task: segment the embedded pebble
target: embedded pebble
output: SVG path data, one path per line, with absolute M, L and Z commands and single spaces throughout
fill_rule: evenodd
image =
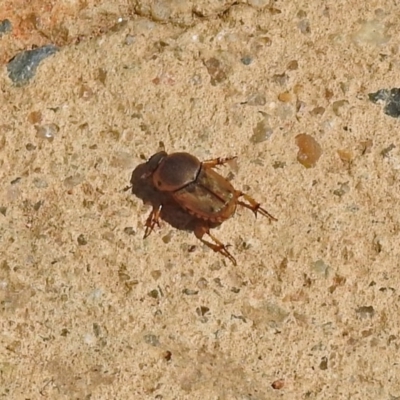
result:
M 201 75 L 196 74 L 191 77 L 190 82 L 194 85 L 198 85 L 202 84 L 202 79 Z
M 135 44 L 136 38 L 134 35 L 128 34 L 125 38 L 125 42 L 124 40 L 125 45 L 129 45 L 128 46 L 133 44 L 134 42 Z
M 308 34 L 311 32 L 310 23 L 308 19 L 304 19 L 300 21 L 299 21 L 297 25 L 299 29 L 302 34 Z
M 364 21 L 361 25 L 360 29 L 355 33 L 351 37 L 353 41 L 357 44 L 361 45 L 362 44 L 366 44 L 378 46 L 382 45 L 388 42 L 391 37 L 386 34 L 387 27 L 381 22 L 376 20 L 372 20 L 370 21 Z
M 217 59 L 213 57 L 209 59 L 204 61 L 204 63 L 211 78 L 211 84 L 214 86 L 226 80 L 227 79 L 227 75 L 221 62 Z
M 208 285 L 208 283 L 206 279 L 202 277 L 203 278 L 201 278 L 197 281 L 196 286 L 200 288 L 201 289 L 206 289 Z
M 11 32 L 12 28 L 12 26 L 11 22 L 7 19 L 6 19 L 0 22 L 0 37 L 9 32 Z
M 31 143 L 27 143 L 25 147 L 28 151 L 31 151 L 36 150 L 36 146 L 35 145 Z
M 48 186 L 48 184 L 46 180 L 39 178 L 34 178 L 33 181 L 34 186 L 39 189 L 47 188 Z
M 392 150 L 397 147 L 392 143 L 393 144 L 391 144 L 382 150 L 380 154 L 381 154 L 383 158 L 387 158 Z
M 373 306 L 360 306 L 355 310 L 357 315 L 362 319 L 368 318 L 372 318 L 374 316 L 375 312 Z
M 273 82 L 281 86 L 285 86 L 287 83 L 289 79 L 289 77 L 287 74 L 283 73 L 281 74 L 277 74 L 273 75 L 271 79 L 272 79 Z
M 32 111 L 28 116 L 27 118 L 29 123 L 33 124 L 37 124 L 41 122 L 43 117 L 41 111 Z
M 79 90 L 79 97 L 86 101 L 90 100 L 94 95 L 94 93 L 92 89 L 89 86 L 85 85 L 81 85 L 80 89 Z
M 82 234 L 80 234 L 77 239 L 78 244 L 82 246 L 86 245 L 88 243 L 84 235 Z
M 280 119 L 285 120 L 291 119 L 295 110 L 293 106 L 290 104 L 282 103 L 276 110 L 276 114 Z
M 151 334 L 145 334 L 143 338 L 145 342 L 146 343 L 153 346 L 159 346 L 160 344 L 159 337 L 157 335 Z
M 172 230 L 171 232 L 170 230 L 167 234 L 162 237 L 162 241 L 167 244 L 171 241 L 173 234 Z
M 345 162 L 351 162 L 353 158 L 353 154 L 351 150 L 344 149 L 340 149 L 336 151 L 342 161 Z
M 287 66 L 287 70 L 291 70 L 291 71 L 299 69 L 298 68 L 298 62 L 297 60 L 293 60 L 289 62 Z
M 264 94 L 259 93 L 255 93 L 251 95 L 250 95 L 246 102 L 247 105 L 254 106 L 262 106 L 266 104 L 266 98 Z
M 279 380 L 275 380 L 271 385 L 272 388 L 276 390 L 278 390 L 282 389 L 285 385 L 285 380 L 283 379 L 277 379 Z
M 325 108 L 320 106 L 318 107 L 316 107 L 312 110 L 311 110 L 310 114 L 315 116 L 322 115 L 324 114 L 325 110 Z
M 312 267 L 313 271 L 319 275 L 325 277 L 323 278 L 327 278 L 329 273 L 329 266 L 321 259 L 319 259 L 312 264 Z
M 107 75 L 108 74 L 106 69 L 102 68 L 98 68 L 97 73 L 97 80 L 103 84 L 104 85 L 106 83 Z
M 348 182 L 344 182 L 346 183 L 341 183 L 339 184 L 339 188 L 334 190 L 333 193 L 335 195 L 339 197 L 341 197 L 343 196 L 350 191 L 350 186 L 349 188 Z
M 196 308 L 196 312 L 198 316 L 202 317 L 210 311 L 210 308 L 205 306 L 201 306 Z
M 385 106 L 383 110 L 385 114 L 394 118 L 400 118 L 400 88 L 393 88 L 391 89 L 383 89 L 376 91 L 378 92 L 368 94 L 369 100 L 377 105 L 381 103 Z
M 73 187 L 78 185 L 84 181 L 84 176 L 81 174 L 76 174 L 76 175 L 68 177 L 63 181 L 65 187 L 66 185 L 66 188 L 70 189 Z
M 41 200 L 37 202 L 33 205 L 33 209 L 36 211 L 37 211 L 41 208 L 44 203 L 44 202 L 45 201 Z
M 0 138 L 0 150 L 4 149 L 4 146 L 5 148 L 7 142 L 6 141 L 6 137 L 5 135 L 1 135 Z
M 158 280 L 162 275 L 162 272 L 159 270 L 154 270 L 150 272 L 150 274 L 154 280 Z
M 102 238 L 111 243 L 113 243 L 115 240 L 115 236 L 114 232 L 104 232 L 106 233 L 102 234 Z
M 249 5 L 251 5 L 253 7 L 259 7 L 257 8 L 265 7 L 269 2 L 269 0 L 248 0 Z
M 155 289 L 151 290 L 149 293 L 148 291 L 148 296 L 153 298 L 156 299 L 160 297 L 158 290 Z
M 125 227 L 124 229 L 124 233 L 128 235 L 135 235 L 136 233 L 136 232 L 133 227 Z
M 286 163 L 283 161 L 275 161 L 272 166 L 273 166 L 274 169 L 284 168 L 286 167 Z
M 283 92 L 278 95 L 278 100 L 284 103 L 287 103 L 293 100 L 293 99 L 292 95 L 288 92 Z
M 38 138 L 45 139 L 51 142 L 53 141 L 55 137 L 59 130 L 59 126 L 53 123 L 49 123 L 51 124 L 39 125 L 35 125 L 36 132 Z
M 200 291 L 196 290 L 186 288 L 182 290 L 182 293 L 189 296 L 197 295 L 199 292 Z
M 322 149 L 318 142 L 311 136 L 307 134 L 300 134 L 295 137 L 296 144 L 299 148 L 297 156 L 297 159 L 304 167 L 309 168 L 314 167 L 322 154 Z
M 21 191 L 18 185 L 13 185 L 13 184 L 9 186 L 6 191 L 6 197 L 7 201 L 12 202 L 16 200 L 20 197 L 21 193 Z
M 166 21 L 170 18 L 172 11 L 168 2 L 159 0 L 159 1 L 154 2 L 154 3 L 151 8 L 151 17 L 156 21 L 162 22 Z
M 241 58 L 241 62 L 245 65 L 249 65 L 251 64 L 253 59 L 251 59 L 253 58 L 249 56 L 245 56 Z
M 340 116 L 340 112 L 341 108 L 349 104 L 350 103 L 346 100 L 339 100 L 332 103 L 332 109 L 336 116 Z
M 18 54 L 8 63 L 7 68 L 8 73 L 9 77 L 15 85 L 20 86 L 26 84 L 35 76 L 37 68 L 42 61 L 46 58 L 52 55 L 58 51 L 58 47 L 53 45 L 48 45 L 36 49 L 24 51 Z
M 120 151 L 121 152 L 116 152 L 113 156 L 109 164 L 113 167 L 127 169 L 131 169 L 135 166 L 135 161 L 131 154 L 126 152 Z
M 268 116 L 267 116 L 257 123 L 257 124 L 253 129 L 253 134 L 250 139 L 251 142 L 255 144 L 260 143 L 266 140 L 272 135 L 273 131 L 268 122 Z

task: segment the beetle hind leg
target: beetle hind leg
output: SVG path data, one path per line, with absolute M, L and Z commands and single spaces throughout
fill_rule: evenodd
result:
M 226 257 L 235 265 L 237 265 L 236 259 L 232 255 L 227 249 L 227 245 L 225 245 L 221 242 L 214 236 L 211 234 L 208 226 L 200 225 L 196 227 L 194 232 L 197 238 L 203 243 L 214 251 L 219 253 Z M 202 238 L 206 234 L 212 239 L 213 243 Z
M 237 204 L 249 209 L 254 213 L 257 218 L 258 213 L 268 218 L 273 221 L 277 221 L 277 219 L 271 215 L 268 211 L 261 207 L 261 204 L 256 201 L 251 197 L 248 195 L 244 193 L 240 192 L 239 196 L 237 197 L 243 197 L 247 202 L 242 201 L 238 200 Z
M 159 226 L 159 220 L 162 209 L 162 205 L 157 206 L 159 207 L 153 207 L 153 208 L 148 217 L 145 224 L 146 227 L 144 235 L 144 239 L 148 237 L 154 229 L 155 225 Z

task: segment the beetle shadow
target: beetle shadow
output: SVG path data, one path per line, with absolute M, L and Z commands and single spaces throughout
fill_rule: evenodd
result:
M 144 204 L 148 204 L 157 209 L 161 204 L 163 207 L 159 218 L 164 221 L 174 228 L 179 230 L 188 231 L 194 233 L 196 227 L 203 221 L 191 215 L 180 207 L 172 198 L 169 194 L 158 191 L 153 185 L 151 175 L 148 177 L 143 177 L 150 174 L 147 162 L 140 164 L 133 170 L 130 181 L 131 185 L 131 191 L 133 195 L 142 200 Z M 210 228 L 213 228 L 221 224 L 209 224 Z M 149 215 L 151 210 L 149 208 Z

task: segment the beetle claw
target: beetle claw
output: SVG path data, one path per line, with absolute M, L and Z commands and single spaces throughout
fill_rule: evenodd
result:
M 144 239 L 148 237 L 154 229 L 155 225 L 160 226 L 159 220 L 162 208 L 162 205 L 161 205 L 157 207 L 153 207 L 153 208 L 148 217 L 145 224 L 146 227 L 144 235 Z
M 221 242 L 214 236 L 210 233 L 209 228 L 210 227 L 204 226 L 200 226 L 195 229 L 195 234 L 196 236 L 201 242 L 214 251 L 219 253 L 226 257 L 236 266 L 237 264 L 236 260 L 232 255 L 226 248 L 232 246 L 229 244 L 226 245 Z M 214 243 L 208 241 L 204 239 L 203 238 L 204 234 L 206 234 L 212 239 Z
M 237 264 L 236 260 L 232 255 L 227 249 L 227 247 L 229 247 L 232 245 L 225 245 L 221 243 L 219 244 L 215 244 L 207 241 L 203 239 L 200 239 L 202 242 L 214 251 L 221 254 L 226 257 L 236 266 Z
M 276 220 L 278 219 L 273 216 L 266 210 L 261 207 L 258 207 L 258 209 L 256 211 L 260 213 L 262 215 L 268 218 L 273 221 L 278 221 Z
M 127 186 L 126 186 L 121 190 L 124 192 L 128 191 L 128 190 L 132 189 L 133 186 L 131 185 Z
M 256 202 L 253 198 L 246 194 L 241 192 L 238 197 L 244 197 L 244 199 L 249 203 L 246 203 L 242 201 L 238 201 L 237 204 L 249 209 L 254 213 L 256 218 L 257 218 L 258 213 L 268 218 L 273 221 L 277 221 L 277 219 L 271 215 L 268 211 L 261 207 L 260 203 Z

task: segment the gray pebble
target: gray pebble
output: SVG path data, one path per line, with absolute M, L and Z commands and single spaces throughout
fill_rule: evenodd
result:
M 58 51 L 58 47 L 53 45 L 48 45 L 43 47 L 32 50 L 24 51 L 18 54 L 8 63 L 7 68 L 9 77 L 13 82 L 16 86 L 21 86 L 27 83 L 34 77 L 37 68 L 41 61 Z
M 6 19 L 0 22 L 0 37 L 9 32 L 12 30 L 12 26 L 11 22 L 7 19 Z

